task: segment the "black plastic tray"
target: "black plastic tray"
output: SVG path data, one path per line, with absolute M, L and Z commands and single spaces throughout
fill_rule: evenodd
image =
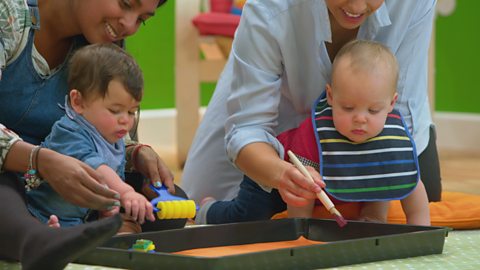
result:
M 80 258 L 77 263 L 133 269 L 277 269 L 310 269 L 330 267 L 360 263 L 442 253 L 445 239 L 450 229 L 446 227 L 438 227 L 383 224 L 351 221 L 341 229 L 334 220 L 318 219 L 281 219 L 257 222 L 238 223 L 210 226 L 194 226 L 189 228 L 114 237 L 103 245 Z M 323 244 L 250 253 L 212 258 L 181 255 L 170 253 L 188 249 L 267 242 L 295 240 L 300 236 L 316 241 L 329 242 Z M 137 239 L 145 239 L 152 240 L 156 246 L 154 254 L 128 250 Z

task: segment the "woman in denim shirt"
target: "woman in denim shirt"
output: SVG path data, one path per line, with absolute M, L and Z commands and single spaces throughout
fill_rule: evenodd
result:
M 153 16 L 158 6 L 164 4 L 166 0 L 101 0 L 40 0 L 7 0 L 0 3 L 0 190 L 3 206 L 0 211 L 3 220 L 0 224 L 0 257 L 4 259 L 19 260 L 23 269 L 62 269 L 70 262 L 115 234 L 122 222 L 118 215 L 105 219 L 66 229 L 51 228 L 37 221 L 27 210 L 24 199 L 24 185 L 16 174 L 25 172 L 31 176 L 38 176 L 44 179 L 68 201 L 79 206 L 102 210 L 118 205 L 118 195 L 103 185 L 97 173 L 85 163 L 50 150 L 36 147 L 48 134 L 53 123 L 65 113 L 57 105 L 63 103 L 68 90 L 66 86 L 66 64 L 72 53 L 78 48 L 90 43 L 117 43 L 136 32 L 143 22 Z M 149 147 L 142 147 L 137 156 L 141 172 L 154 182 L 160 179 L 173 191 L 173 177 L 160 158 Z

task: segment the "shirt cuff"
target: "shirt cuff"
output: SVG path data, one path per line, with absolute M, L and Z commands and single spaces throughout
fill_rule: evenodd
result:
M 226 147 L 227 155 L 231 163 L 235 166 L 235 162 L 239 152 L 244 147 L 249 144 L 257 142 L 262 142 L 270 144 L 277 152 L 282 160 L 284 157 L 284 148 L 282 144 L 271 134 L 263 130 L 259 129 L 249 129 L 247 130 L 237 130 L 226 136 L 225 143 Z
M 3 165 L 6 157 L 12 145 L 16 143 L 17 141 L 21 141 L 22 139 L 15 133 L 4 126 L 0 124 L 0 172 L 3 172 Z

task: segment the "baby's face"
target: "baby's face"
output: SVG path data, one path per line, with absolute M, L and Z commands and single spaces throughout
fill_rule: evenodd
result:
M 110 143 L 114 143 L 123 138 L 130 130 L 134 126 L 135 116 L 139 107 L 139 102 L 134 99 L 120 82 L 116 80 L 111 80 L 108 86 L 108 91 L 105 97 L 94 97 L 89 100 L 83 100 L 82 111 L 78 112 L 89 122 L 93 125 L 102 136 Z
M 344 69 L 339 69 L 332 79 L 332 85 L 327 87 L 327 96 L 328 102 L 332 108 L 332 113 L 334 125 L 338 132 L 353 142 L 361 143 L 371 138 L 376 136 L 383 130 L 388 113 L 392 111 L 394 105 L 396 100 L 396 95 L 392 81 L 389 76 L 385 72 L 381 70 L 374 72 L 353 72 L 347 67 Z

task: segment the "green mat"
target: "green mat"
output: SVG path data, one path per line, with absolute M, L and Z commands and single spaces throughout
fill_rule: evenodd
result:
M 445 269 L 469 269 L 476 270 L 480 269 L 480 252 L 479 248 L 480 238 L 480 230 L 463 230 L 461 231 L 451 231 L 445 239 L 445 243 L 443 253 L 439 254 L 386 261 L 382 261 L 360 264 L 338 267 L 331 269 L 339 269 L 343 270 L 348 269 L 380 269 L 384 270 L 393 269 L 418 269 L 425 270 L 430 269 L 434 270 Z
M 415 257 L 404 259 L 391 260 L 344 266 L 330 269 L 350 269 L 354 270 L 365 269 L 418 269 L 424 270 L 429 269 L 470 269 L 475 270 L 480 269 L 480 250 L 479 246 L 480 240 L 480 230 L 466 230 L 464 231 L 451 231 L 445 241 L 443 253 L 434 255 Z M 119 269 L 99 266 L 82 265 L 72 263 L 67 266 L 66 270 L 96 270 Z M 21 269 L 19 263 L 8 263 L 0 260 L 0 269 L 10 269 L 14 270 Z

